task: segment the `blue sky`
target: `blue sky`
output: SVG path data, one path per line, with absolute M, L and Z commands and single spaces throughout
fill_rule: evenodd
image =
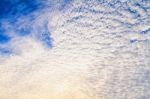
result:
M 18 15 L 25 15 L 32 12 L 33 11 L 34 11 L 39 8 L 39 6 L 41 5 L 37 4 L 36 0 L 1 0 L 0 7 L 0 12 L 1 16 L 0 17 L 3 18 L 9 18 L 12 17 L 10 18 L 15 17 Z
M 30 35 L 31 33 L 34 35 L 32 32 L 33 28 L 32 25 L 33 21 L 39 16 L 31 15 L 34 13 L 39 12 L 45 8 L 47 8 L 46 1 L 44 3 L 39 0 L 1 0 L 0 3 L 0 52 L 3 53 L 6 49 L 9 50 L 9 47 L 2 47 L 2 45 L 5 45 L 9 43 L 9 42 L 17 36 L 12 36 L 15 35 L 16 35 L 20 37 L 20 38 L 26 36 Z M 37 31 L 39 33 L 35 33 L 37 37 L 37 40 L 41 40 L 39 41 L 44 42 L 47 47 L 52 47 L 52 40 L 50 36 L 50 34 L 47 29 L 46 23 L 44 26 L 38 28 L 41 28 L 41 30 Z M 51 0 L 47 1 L 49 2 L 48 7 L 54 9 L 56 8 L 52 8 L 57 4 L 55 3 L 60 3 L 62 5 L 59 8 L 61 9 L 72 0 L 66 0 L 59 2 L 61 1 L 56 2 Z M 27 22 L 22 24 L 17 24 L 18 20 L 23 17 L 29 20 L 31 20 Z M 7 22 L 10 27 L 9 28 L 4 25 L 5 24 L 2 24 L 6 22 Z M 12 30 L 16 33 L 9 33 L 10 31 L 8 30 Z M 22 20 L 24 20 L 23 18 Z
M 99 98 L 108 99 L 148 99 L 150 96 L 150 25 L 150 0 L 0 0 L 0 98 L 5 99 L 41 99 L 55 97 L 55 99 L 67 99 L 66 97 L 77 99 L 83 99 L 83 95 L 87 99 L 101 99 Z
M 30 34 L 28 28 L 21 28 L 20 31 L 16 25 L 15 27 L 15 23 L 18 18 L 22 16 L 26 16 L 31 13 L 39 9 L 40 7 L 41 9 L 41 5 L 36 2 L 36 0 L 1 0 L 0 3 L 0 42 L 1 46 L 0 44 L 0 53 L 4 53 L 4 55 L 6 51 L 10 49 L 9 47 L 5 48 L 7 47 L 2 47 L 1 45 L 2 45 L 6 44 L 10 42 L 12 38 L 12 36 L 8 35 L 8 28 L 5 28 L 5 26 L 1 24 L 6 21 L 4 20 L 9 20 L 10 25 L 12 25 L 14 30 L 16 30 L 16 34 L 18 33 L 23 35 Z M 6 31 L 7 29 L 7 33 Z

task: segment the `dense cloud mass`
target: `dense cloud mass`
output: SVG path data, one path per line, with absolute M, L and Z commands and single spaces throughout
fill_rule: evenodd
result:
M 150 0 L 30 0 L 14 0 L 13 2 L 9 0 L 1 0 L 4 2 L 0 2 L 0 81 L 0 99 L 149 99 L 150 97 L 150 30 Z

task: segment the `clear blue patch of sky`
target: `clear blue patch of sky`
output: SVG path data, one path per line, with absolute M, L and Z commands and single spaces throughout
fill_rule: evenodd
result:
M 48 26 L 47 22 L 42 25 L 43 26 L 37 27 L 37 33 L 35 35 L 37 39 L 44 43 L 47 47 L 51 48 L 52 46 L 52 39 L 50 34 L 51 34 L 49 30 L 48 31 L 48 27 L 47 24 Z
M 10 42 L 10 37 L 8 37 L 8 36 L 4 34 L 0 34 L 0 44 L 3 44 L 8 42 L 9 40 Z
M 4 44 L 10 41 L 11 38 L 7 35 L 6 36 L 5 31 L 0 25 L 0 44 Z
M 39 2 L 36 1 L 38 0 L 0 0 L 0 19 L 5 18 L 12 18 L 16 17 L 20 15 L 25 15 L 30 13 L 40 8 L 41 6 Z

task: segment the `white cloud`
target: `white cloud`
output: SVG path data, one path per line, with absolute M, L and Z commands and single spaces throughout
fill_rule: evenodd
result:
M 133 25 L 129 28 L 126 24 L 133 24 L 139 21 L 137 18 L 133 18 L 131 13 L 127 13 L 130 15 L 124 15 L 127 14 L 122 7 L 120 10 L 103 5 L 96 2 L 77 2 L 73 1 L 65 10 L 60 11 L 58 10 L 51 13 L 48 8 L 44 12 L 37 14 L 39 15 L 36 19 L 32 24 L 34 28 L 31 35 L 21 38 L 17 37 L 11 42 L 14 46 L 15 54 L 5 58 L 3 57 L 0 58 L 0 77 L 0 98 L 5 99 L 84 99 L 85 96 L 88 99 L 125 99 L 136 99 L 141 97 L 145 95 L 149 95 L 149 91 L 143 91 L 148 89 L 144 85 L 148 83 L 142 83 L 140 82 L 143 76 L 140 78 L 140 74 L 145 75 L 145 70 L 149 69 L 149 63 L 150 59 L 149 52 L 150 47 L 146 42 L 130 43 L 130 39 L 134 38 L 135 39 L 142 40 L 146 38 L 138 33 L 144 28 L 143 25 L 147 23 L 139 22 L 138 26 Z M 47 48 L 40 43 L 34 36 L 37 32 L 38 27 L 43 25 L 45 21 L 48 22 L 48 28 L 51 35 L 53 39 L 53 46 L 51 49 Z M 62 90 L 61 95 L 56 92 L 59 90 L 55 90 L 59 87 Z M 150 34 L 146 34 L 148 40 L 150 40 L 149 35 Z M 137 26 L 139 30 L 134 30 Z M 119 13 L 123 15 L 119 17 Z M 74 98 L 70 97 L 71 94 Z M 148 25 L 144 26 L 147 27 Z

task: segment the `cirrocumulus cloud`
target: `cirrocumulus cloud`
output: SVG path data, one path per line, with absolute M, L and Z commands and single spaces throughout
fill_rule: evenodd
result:
M 0 99 L 149 99 L 150 95 L 150 66 L 149 68 L 150 60 L 150 0 L 69 0 L 2 0 L 0 3 Z

